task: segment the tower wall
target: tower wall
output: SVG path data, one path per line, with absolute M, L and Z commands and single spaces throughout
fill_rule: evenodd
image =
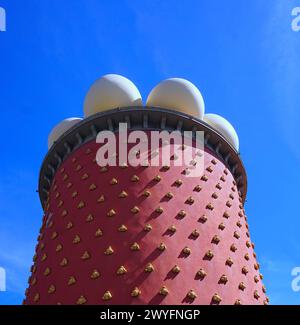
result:
M 229 145 L 216 134 L 197 122 L 192 122 L 212 136 L 205 142 L 204 173 L 201 177 L 187 177 L 183 167 L 172 166 L 168 169 L 163 167 L 98 167 L 95 158 L 99 146 L 94 139 L 83 141 L 78 128 L 73 129 L 67 136 L 73 139 L 76 133 L 80 135 L 79 143 L 62 158 L 56 151 L 47 156 L 56 157 L 59 162 L 52 175 L 47 193 L 47 200 L 43 202 L 45 211 L 25 301 L 26 304 L 262 304 L 267 302 L 247 224 L 243 203 L 245 195 L 245 178 L 238 177 L 241 167 L 221 157 L 228 156 Z M 188 123 L 184 116 L 172 113 L 176 119 Z M 161 118 L 168 115 L 168 111 L 157 111 Z M 131 127 L 138 122 L 137 113 L 131 121 Z M 162 121 L 152 115 L 153 123 L 158 124 Z M 43 166 L 50 167 L 47 158 Z M 64 139 L 59 145 L 71 142 Z M 173 123 L 170 115 L 169 124 Z M 113 119 L 113 114 L 108 116 Z

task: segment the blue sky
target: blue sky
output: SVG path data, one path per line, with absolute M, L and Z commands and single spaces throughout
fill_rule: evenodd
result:
M 300 304 L 300 293 L 291 290 L 291 269 L 300 265 L 300 214 L 299 210 L 300 176 L 299 168 L 300 152 L 298 131 L 300 123 L 300 34 L 291 30 L 291 9 L 300 5 L 300 1 L 264 0 L 217 0 L 142 0 L 115 1 L 103 0 L 0 0 L 0 6 L 7 10 L 7 32 L 0 32 L 0 108 L 1 112 L 0 207 L 0 266 L 6 270 L 7 292 L 0 292 L 0 304 L 18 304 L 22 301 L 43 212 L 36 192 L 40 165 L 47 150 L 47 136 L 52 127 L 63 118 L 82 115 L 83 99 L 91 83 L 103 74 L 116 73 L 126 76 L 138 86 L 144 98 L 160 80 L 171 77 L 187 78 L 199 87 L 205 100 L 207 112 L 220 114 L 233 123 L 240 137 L 241 155 L 247 169 L 249 187 L 246 207 L 252 239 L 255 245 L 271 304 Z

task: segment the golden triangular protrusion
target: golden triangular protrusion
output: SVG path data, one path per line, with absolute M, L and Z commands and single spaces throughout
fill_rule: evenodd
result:
M 61 214 L 62 217 L 64 217 L 68 214 L 67 210 L 64 209 Z
M 215 165 L 217 164 L 217 161 L 214 159 L 213 160 L 212 158 L 211 163 Z
M 126 232 L 127 230 L 127 229 L 126 225 L 122 224 L 124 225 L 121 225 L 118 229 L 119 232 Z
M 152 229 L 151 223 L 150 225 L 149 223 L 145 225 L 143 229 L 146 231 L 151 231 Z
M 182 218 L 186 216 L 186 211 L 182 210 L 181 209 L 178 213 L 178 216 Z
M 205 183 L 208 179 L 209 178 L 205 175 L 204 174 L 201 178 L 201 180 L 205 181 Z
M 159 293 L 160 295 L 164 295 L 164 296 L 168 295 L 169 291 L 166 286 L 162 286 L 160 289 Z
M 111 185 L 115 185 L 118 184 L 118 180 L 116 178 L 112 178 L 110 182 Z
M 238 232 L 235 231 L 234 233 L 234 237 L 237 239 L 239 239 L 240 238 L 240 234 L 239 236 Z
M 101 167 L 100 172 L 103 173 L 108 171 L 108 168 L 106 166 L 102 166 L 104 167 Z
M 214 169 L 210 166 L 209 165 L 206 169 L 210 174 L 213 170 Z
M 48 254 L 44 253 L 41 259 L 41 261 L 45 261 L 47 259 L 47 255 Z
M 51 239 L 56 239 L 58 235 L 58 233 L 57 232 L 53 232 L 51 236 Z
M 51 273 L 51 269 L 48 267 L 47 267 L 44 272 L 43 274 L 46 276 L 50 274 Z
M 57 205 L 58 208 L 62 206 L 64 202 L 62 201 L 64 200 L 60 200 L 58 204 Z
M 146 197 L 149 197 L 151 194 L 152 193 L 148 190 L 145 190 L 142 195 Z
M 154 265 L 153 267 L 152 263 L 148 263 L 145 268 L 144 271 L 149 273 L 154 271 Z
M 136 214 L 140 211 L 139 207 L 135 206 L 131 209 L 132 214 L 133 213 Z
M 246 275 L 247 275 L 248 271 L 249 272 L 246 266 L 245 265 L 242 269 L 242 273 Z
M 176 265 L 172 268 L 172 272 L 177 274 L 178 273 L 181 271 L 180 267 L 177 265 Z
M 132 290 L 131 295 L 133 297 L 137 297 L 141 294 L 141 290 L 137 287 L 136 287 Z
M 73 223 L 70 221 L 69 221 L 66 226 L 67 229 L 71 229 L 73 227 Z
M 185 246 L 183 250 L 182 251 L 183 253 L 187 255 L 191 254 L 191 249 L 190 248 L 186 246 L 186 248 Z
M 85 251 L 81 257 L 82 260 L 86 260 L 90 258 L 90 253 L 87 251 Z
M 71 276 L 68 281 L 68 284 L 69 286 L 75 284 L 76 282 L 76 280 L 74 276 Z
M 197 271 L 197 276 L 198 276 L 202 279 L 206 277 L 207 274 L 205 270 L 201 268 Z
M 218 182 L 215 187 L 220 190 L 222 189 L 222 187 Z
M 206 209 L 211 210 L 215 209 L 214 208 L 214 206 L 210 203 L 209 202 L 206 206 Z
M 120 275 L 126 274 L 127 273 L 127 269 L 123 266 L 120 266 L 118 270 L 117 269 L 117 274 Z
M 90 279 L 96 279 L 100 277 L 100 272 L 97 270 L 93 270 L 93 271 L 90 277 L 92 278 Z
M 84 296 L 80 296 L 77 301 L 76 304 L 78 305 L 82 305 L 86 303 L 87 301 L 85 297 Z
M 130 248 L 131 250 L 136 251 L 140 250 L 140 245 L 136 242 L 132 244 Z
M 170 232 L 175 233 L 177 229 L 175 225 L 171 225 L 168 229 Z
M 185 202 L 188 204 L 193 204 L 194 202 L 194 198 L 191 196 L 187 198 Z
M 116 215 L 116 211 L 114 209 L 110 209 L 107 214 L 108 217 L 112 217 Z
M 90 192 L 91 191 L 96 189 L 97 188 L 96 184 L 92 183 L 89 187 Z
M 110 291 L 106 291 L 103 296 L 102 299 L 106 301 L 112 299 L 112 295 Z
M 222 300 L 222 298 L 216 293 L 215 293 L 212 298 L 212 302 L 216 304 L 219 304 Z
M 70 182 L 67 183 L 67 188 L 70 188 L 73 184 Z
M 35 277 L 31 280 L 30 284 L 33 286 L 37 283 L 37 279 Z
M 60 252 L 62 250 L 63 246 L 60 244 L 59 243 L 56 247 L 56 252 Z
M 104 252 L 105 255 L 110 255 L 114 253 L 114 251 L 112 247 L 110 245 Z
M 161 206 L 160 206 L 156 208 L 155 211 L 157 213 L 161 214 L 164 210 Z
M 219 282 L 219 283 L 226 284 L 228 281 L 228 277 L 224 274 L 220 277 Z
M 229 201 L 227 201 L 226 204 L 226 206 L 230 208 L 232 205 L 233 204 Z
M 170 199 L 174 197 L 174 194 L 171 192 L 167 192 L 165 196 L 166 198 Z
M 217 244 L 220 242 L 220 237 L 217 235 L 215 235 L 212 239 L 212 243 Z
M 194 290 L 190 290 L 187 295 L 187 297 L 191 299 L 195 299 L 197 296 L 196 292 Z
M 105 201 L 105 199 L 104 195 L 100 195 L 100 196 L 97 200 L 98 203 L 101 203 Z
M 40 297 L 39 293 L 36 293 L 33 300 L 35 301 L 33 302 L 38 302 L 40 298 Z
M 135 175 L 134 174 L 131 178 L 131 181 L 134 182 L 138 182 L 139 180 L 139 176 Z
M 154 181 L 158 182 L 161 181 L 161 176 L 160 175 L 156 175 L 154 178 Z
M 90 177 L 89 176 L 87 173 L 84 173 L 81 178 L 83 180 L 85 180 Z
M 199 192 L 203 189 L 202 188 L 200 185 L 196 185 L 194 188 L 194 191 Z
M 60 261 L 60 266 L 65 266 L 69 263 L 68 262 L 67 258 L 63 258 L 61 262 Z
M 208 219 L 206 215 L 202 215 L 199 219 L 199 220 L 201 223 L 205 223 Z
M 230 250 L 233 252 L 234 252 L 238 249 L 237 248 L 235 244 L 233 244 L 230 246 Z
M 226 261 L 225 264 L 229 266 L 231 266 L 233 264 L 233 260 L 230 256 Z
M 177 179 L 175 182 L 176 187 L 177 186 L 181 186 L 183 182 L 181 181 L 183 180 Z
M 99 228 L 98 228 L 95 233 L 96 238 L 97 237 L 101 237 L 103 234 L 102 230 Z
M 246 287 L 246 285 L 242 282 L 240 283 L 239 284 L 238 288 L 243 291 Z
M 56 291 L 56 287 L 54 285 L 50 285 L 50 287 L 48 289 L 48 293 L 51 294 L 55 292 Z
M 78 205 L 77 206 L 78 209 L 80 209 L 84 207 L 85 207 L 85 205 L 84 201 L 80 201 Z
M 123 190 L 119 195 L 120 198 L 126 198 L 128 196 L 127 192 Z
M 79 164 L 78 164 L 75 169 L 75 171 L 80 171 L 82 168 L 83 167 Z
M 224 230 L 225 228 L 225 227 L 224 223 L 220 223 L 222 224 L 219 224 L 218 228 L 221 230 Z
M 72 194 L 72 198 L 75 198 L 78 194 L 77 190 L 76 192 L 75 190 Z
M 76 244 L 81 242 L 81 239 L 79 235 L 75 235 L 74 239 L 73 240 L 73 244 Z
M 94 220 L 94 218 L 92 214 L 90 214 L 86 217 L 86 221 L 89 222 L 90 222 Z
M 209 259 L 212 259 L 214 257 L 214 253 L 210 250 L 209 250 L 205 253 L 205 257 Z
M 158 248 L 160 251 L 164 251 L 166 249 L 166 245 L 164 243 L 160 243 L 158 247 Z
M 200 234 L 198 230 L 196 229 L 195 228 L 191 234 L 192 237 L 197 238 Z

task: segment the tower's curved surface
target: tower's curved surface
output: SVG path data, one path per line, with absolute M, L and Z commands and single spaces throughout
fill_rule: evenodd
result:
M 95 114 L 76 124 L 54 143 L 43 162 L 40 174 L 39 192 L 44 211 L 44 215 L 25 299 L 25 304 L 265 304 L 267 299 L 249 231 L 243 204 L 246 196 L 247 181 L 245 170 L 237 152 L 221 134 L 204 122 L 179 112 L 160 108 L 128 107 Z M 102 168 L 97 165 L 95 157 L 99 146 L 94 139 L 100 130 L 110 130 L 118 134 L 118 122 L 126 122 L 129 130 L 143 130 L 148 132 L 152 130 L 199 130 L 205 132 L 204 155 L 204 174 L 198 177 L 187 177 L 182 167 L 174 166 L 145 167 L 119 166 Z

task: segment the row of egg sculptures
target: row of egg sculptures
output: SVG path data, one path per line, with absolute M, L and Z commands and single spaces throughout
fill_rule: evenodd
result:
M 152 89 L 147 99 L 145 109 L 151 109 L 151 107 L 157 107 L 170 109 L 185 113 L 204 121 L 226 138 L 229 143 L 234 147 L 236 151 L 239 151 L 239 140 L 236 132 L 232 125 L 224 118 L 216 114 L 204 114 L 205 106 L 202 95 L 196 86 L 187 80 L 180 78 L 171 78 L 162 81 Z M 141 94 L 135 85 L 128 79 L 122 76 L 114 74 L 108 74 L 95 81 L 89 90 L 85 98 L 84 107 L 84 117 L 88 117 L 97 113 L 116 108 L 142 106 L 143 104 Z M 81 118 L 69 118 L 62 121 L 51 130 L 48 139 L 48 148 L 50 149 L 55 142 L 69 129 L 83 119 Z

